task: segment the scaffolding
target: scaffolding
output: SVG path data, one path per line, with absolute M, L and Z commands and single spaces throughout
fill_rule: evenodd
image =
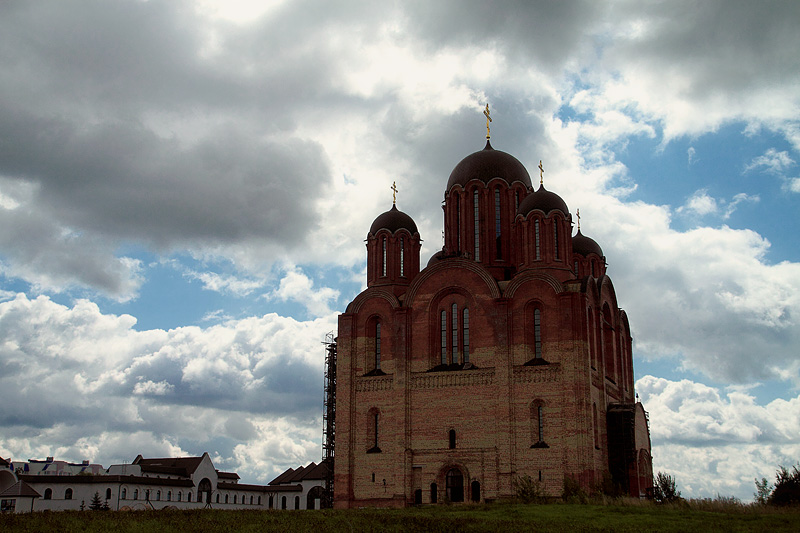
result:
M 326 466 L 325 490 L 322 500 L 322 508 L 332 508 L 333 502 L 334 469 L 335 455 L 335 430 L 336 376 L 337 340 L 332 331 L 326 334 L 324 343 L 325 349 L 324 394 L 323 417 L 323 435 L 322 444 L 323 462 Z

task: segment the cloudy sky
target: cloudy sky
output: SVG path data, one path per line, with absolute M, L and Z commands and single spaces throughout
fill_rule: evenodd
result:
M 398 183 L 398 207 L 415 218 L 423 239 L 423 264 L 441 245 L 443 188 L 454 165 L 485 143 L 484 105 L 491 104 L 493 146 L 516 156 L 531 170 L 543 159 L 546 185 L 581 213 L 582 231 L 599 242 L 633 330 L 637 391 L 651 415 L 654 467 L 675 475 L 684 496 L 753 495 L 755 476 L 772 478 L 778 465 L 800 462 L 800 31 L 800 3 L 735 1 L 431 2 L 5 0 L 0 9 L 0 455 L 18 460 L 51 456 L 111 464 L 146 456 L 210 453 L 219 468 L 238 471 L 245 482 L 265 483 L 286 468 L 320 459 L 323 337 L 336 328 L 336 316 L 365 285 L 364 237 L 374 217 L 391 207 L 391 183 Z

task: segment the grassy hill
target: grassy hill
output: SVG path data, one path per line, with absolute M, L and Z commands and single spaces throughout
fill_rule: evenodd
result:
M 734 531 L 800 531 L 800 509 L 779 509 L 751 506 L 724 506 L 688 504 L 672 506 L 658 506 L 650 504 L 616 505 L 591 505 L 569 504 L 529 505 L 505 504 L 436 506 L 396 510 L 383 509 L 305 511 L 234 511 L 212 510 L 112 512 L 58 512 L 0 516 L 0 532 L 30 531 L 67 532 L 172 532 L 201 531 L 205 533 L 242 531 L 263 532 L 471 532 L 521 532 L 526 531 L 572 533 L 587 531 L 641 532 Z

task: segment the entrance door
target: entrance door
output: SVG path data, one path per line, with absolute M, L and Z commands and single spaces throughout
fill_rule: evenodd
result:
M 459 469 L 453 468 L 446 473 L 446 491 L 449 502 L 464 502 L 464 497 L 463 476 Z

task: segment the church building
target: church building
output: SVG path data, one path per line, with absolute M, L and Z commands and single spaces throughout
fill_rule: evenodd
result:
M 601 247 L 578 228 L 573 236 L 573 217 L 562 197 L 544 188 L 542 162 L 536 191 L 526 168 L 514 156 L 491 147 L 487 116 L 486 148 L 465 157 L 452 171 L 444 189 L 444 245 L 422 269 L 420 263 L 421 237 L 413 219 L 394 205 L 375 219 L 367 235 L 367 286 L 338 318 L 334 503 L 337 508 L 490 501 L 514 496 L 515 481 L 527 477 L 539 484 L 548 496 L 560 496 L 567 476 L 589 490 L 610 479 L 622 492 L 642 497 L 652 486 L 649 422 L 642 404 L 635 400 L 631 332 L 626 313 L 619 307 Z

